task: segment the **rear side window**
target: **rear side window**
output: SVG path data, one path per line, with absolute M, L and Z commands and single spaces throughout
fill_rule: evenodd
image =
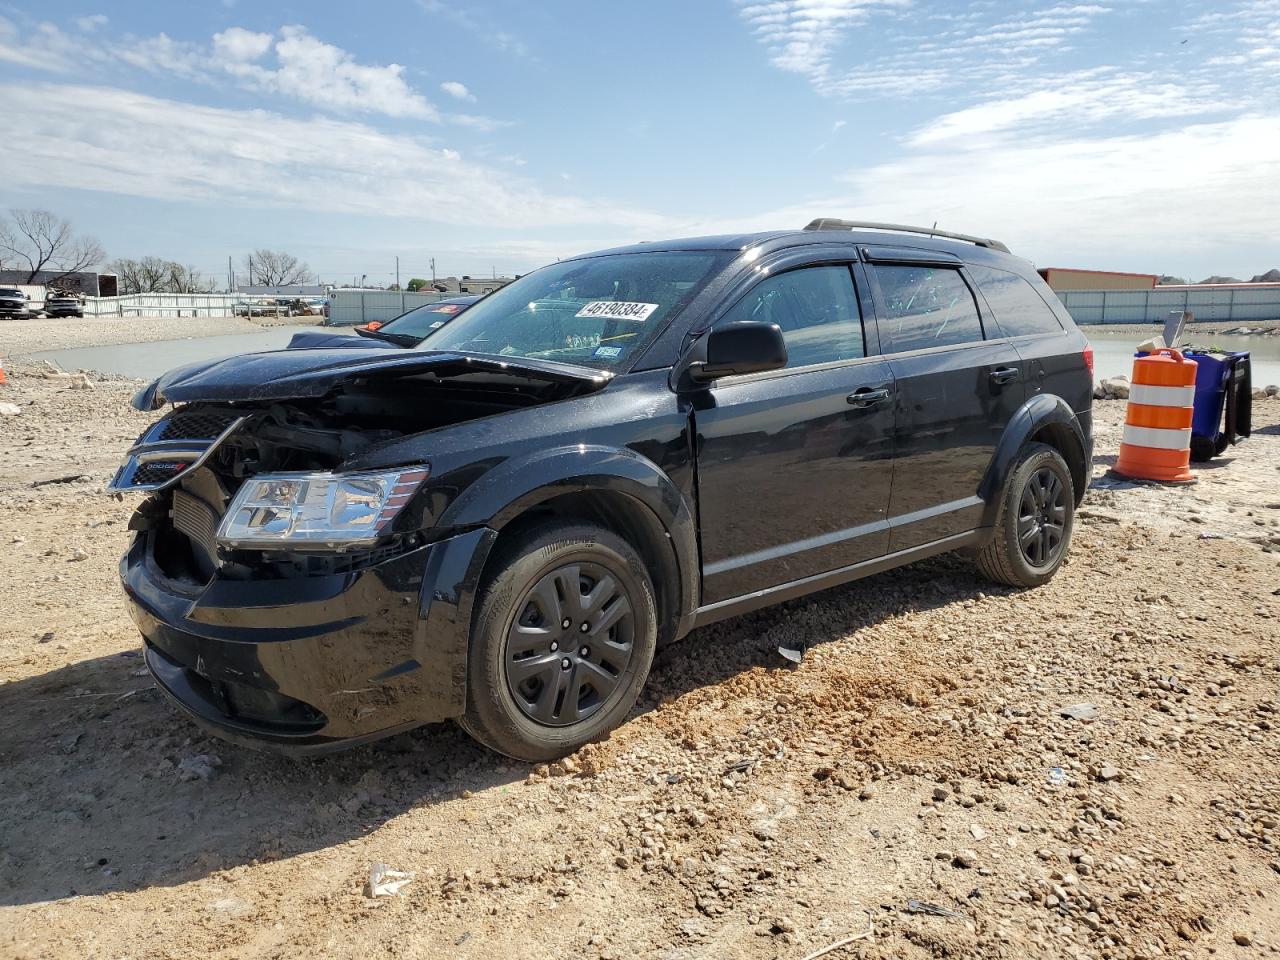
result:
M 1013 273 L 983 266 L 969 265 L 969 272 L 988 304 L 1002 333 L 1010 337 L 1023 335 L 1059 333 L 1064 328 L 1047 303 L 1028 281 Z
M 782 331 L 788 354 L 788 367 L 799 367 L 864 357 L 865 351 L 861 313 L 848 266 L 819 266 L 799 269 L 777 275 L 761 281 L 723 317 L 721 321 L 754 320 L 776 323 Z
M 872 266 L 881 291 L 881 310 L 887 321 L 880 328 L 882 352 L 894 353 L 974 342 L 984 340 L 974 297 L 957 270 L 943 267 L 915 265 L 877 264 Z

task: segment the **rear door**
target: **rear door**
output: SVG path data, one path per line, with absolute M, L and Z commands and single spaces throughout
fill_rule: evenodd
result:
M 1014 347 L 993 328 L 988 338 L 975 296 L 956 257 L 919 250 L 864 247 L 875 294 L 879 340 L 896 382 L 895 474 L 889 512 L 891 553 L 967 532 L 979 526 L 984 505 L 978 491 L 1006 426 L 1024 401 L 1023 364 Z
M 1002 334 L 1011 341 L 1024 364 L 1027 398 L 1045 392 L 1063 398 L 1078 415 L 1090 411 L 1092 403 L 1092 377 L 1083 353 L 1087 342 L 1055 295 L 1038 277 L 1034 281 L 1010 271 L 987 265 L 969 264 L 967 269 L 988 309 Z
M 711 604 L 823 573 L 885 554 L 888 539 L 886 519 L 893 468 L 893 378 L 888 365 L 870 349 L 851 262 L 807 263 L 772 275 L 762 268 L 761 277 L 717 322 L 752 319 L 778 323 L 788 346 L 789 363 L 786 369 L 716 381 L 693 405 L 703 568 L 703 604 Z

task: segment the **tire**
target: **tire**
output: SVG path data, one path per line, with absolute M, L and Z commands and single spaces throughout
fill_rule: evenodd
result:
M 1221 450 L 1217 448 L 1214 440 L 1204 437 L 1192 436 L 1189 445 L 1191 461 L 1201 463 L 1211 461 Z
M 459 723 L 472 737 L 493 750 L 519 760 L 541 763 L 559 758 L 605 736 L 627 718 L 647 678 L 656 645 L 657 611 L 653 588 L 640 555 L 626 541 L 602 527 L 578 522 L 552 522 L 531 529 L 500 554 L 481 592 L 471 632 L 466 711 Z
M 1048 582 L 1054 576 L 1069 550 L 1075 511 L 1075 492 L 1069 468 L 1060 453 L 1045 444 L 1033 443 L 1024 448 L 1001 496 L 994 538 L 976 554 L 977 565 L 983 574 L 995 582 L 1018 587 L 1036 587 Z M 1030 539 L 1024 550 L 1023 538 L 1029 535 Z

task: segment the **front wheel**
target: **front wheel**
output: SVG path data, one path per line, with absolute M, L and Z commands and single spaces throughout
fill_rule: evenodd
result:
M 1013 586 L 1032 587 L 1047 583 L 1055 574 L 1065 558 L 1072 535 L 1075 504 L 1074 487 L 1069 468 L 1060 454 L 1048 445 L 1036 443 L 1025 447 L 1002 493 L 993 540 L 977 552 L 977 565 L 986 576 L 997 582 Z
M 460 723 L 469 734 L 490 748 L 517 759 L 536 762 L 557 759 L 609 733 L 626 718 L 646 680 L 656 646 L 657 614 L 654 592 L 641 557 L 626 541 L 602 527 L 579 523 L 551 522 L 533 529 L 502 551 L 481 595 L 471 637 L 466 712 Z

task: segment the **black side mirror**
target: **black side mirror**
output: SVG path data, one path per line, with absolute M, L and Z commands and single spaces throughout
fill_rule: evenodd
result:
M 788 360 L 787 350 L 780 327 L 774 323 L 750 320 L 728 322 L 711 330 L 699 345 L 701 356 L 689 364 L 689 375 L 695 382 L 706 382 L 723 377 L 761 372 L 785 367 Z

